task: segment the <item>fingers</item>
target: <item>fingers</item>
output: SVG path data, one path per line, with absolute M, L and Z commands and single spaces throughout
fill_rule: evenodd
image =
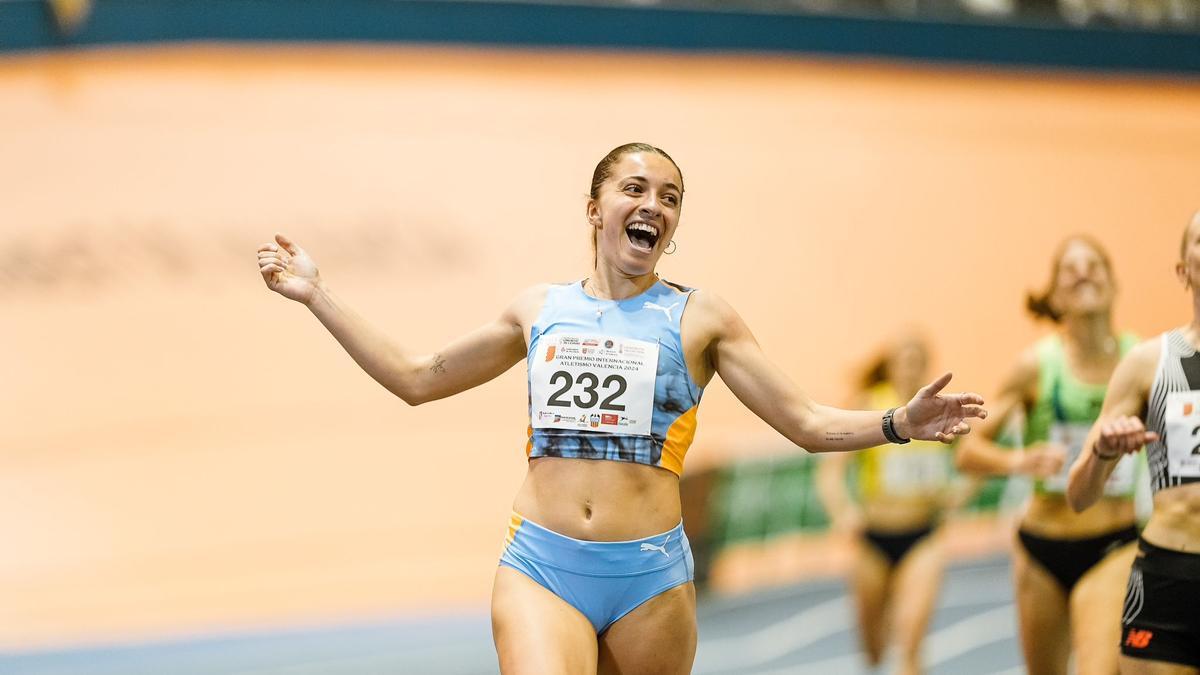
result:
M 970 425 L 964 421 L 961 421 L 948 430 L 943 432 L 935 432 L 934 436 L 934 440 L 944 443 L 950 444 L 958 437 L 969 434 L 972 431 Z
M 278 247 L 273 244 L 266 244 L 260 247 L 257 255 L 260 272 L 268 286 L 271 287 L 278 274 L 285 273 L 287 266 L 287 262 L 284 258 L 286 254 L 279 251 Z
M 273 263 L 269 263 L 265 265 L 260 265 L 260 272 L 264 274 L 271 273 L 282 273 L 285 271 L 284 268 L 277 264 Z
M 269 262 L 273 262 L 282 266 L 286 266 L 290 259 L 284 253 L 268 251 L 260 251 L 258 254 L 258 260 L 260 265 Z
M 931 398 L 937 395 L 950 381 L 953 373 L 947 372 L 938 378 L 918 391 L 916 398 Z M 984 402 L 980 398 L 979 403 Z
M 292 255 L 298 255 L 300 251 L 299 247 L 282 233 L 275 233 L 275 241 L 288 253 Z
M 963 417 L 970 418 L 986 419 L 988 414 L 987 410 L 978 405 L 963 405 L 962 412 Z
M 971 405 L 978 406 L 982 406 L 985 402 L 981 395 L 971 392 L 964 392 L 966 393 L 957 394 L 956 398 L 959 404 L 966 406 Z
M 1101 427 L 1100 436 L 1098 440 L 1098 449 L 1105 454 L 1119 453 L 1124 454 L 1136 452 L 1144 445 L 1158 439 L 1158 433 L 1146 431 L 1140 418 L 1128 416 L 1124 416 L 1107 421 Z

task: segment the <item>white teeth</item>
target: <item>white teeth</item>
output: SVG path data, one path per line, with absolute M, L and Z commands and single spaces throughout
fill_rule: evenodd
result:
M 627 230 L 635 230 L 649 233 L 655 236 L 659 235 L 658 229 L 651 225 L 639 222 L 631 223 L 627 228 Z

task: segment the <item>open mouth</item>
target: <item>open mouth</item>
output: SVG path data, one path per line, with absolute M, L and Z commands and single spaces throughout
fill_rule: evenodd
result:
M 659 229 L 655 226 L 642 222 L 634 222 L 626 226 L 625 232 L 628 238 L 633 247 L 638 250 L 644 252 L 648 252 L 652 251 L 660 236 Z

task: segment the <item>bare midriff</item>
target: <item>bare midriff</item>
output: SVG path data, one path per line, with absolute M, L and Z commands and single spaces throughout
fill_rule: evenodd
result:
M 678 477 L 666 469 L 628 462 L 565 458 L 543 457 L 530 460 L 526 477 L 514 500 L 513 509 L 525 519 L 565 536 L 588 541 L 621 541 L 648 537 L 670 530 L 680 523 L 681 517 Z
M 898 496 L 879 496 L 865 502 L 862 507 L 865 524 L 871 530 L 885 532 L 906 532 L 916 530 L 935 523 L 943 509 L 944 497 L 940 492 L 926 495 Z
M 1153 513 L 1143 533 L 1143 537 L 1151 544 L 1163 548 L 1191 553 L 1200 553 L 1200 483 L 1193 483 L 1159 490 L 1155 495 Z
M 1098 536 L 1135 525 L 1135 513 L 1133 499 L 1117 497 L 1104 497 L 1081 513 L 1076 513 L 1067 502 L 1064 496 L 1055 494 L 1034 494 L 1021 520 L 1021 529 L 1034 535 L 1056 539 L 1082 539 Z

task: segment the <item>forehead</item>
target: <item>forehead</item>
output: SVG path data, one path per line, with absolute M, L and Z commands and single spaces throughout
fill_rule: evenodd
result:
M 659 154 L 650 152 L 633 152 L 623 155 L 613 166 L 612 177 L 618 180 L 633 176 L 641 176 L 652 182 L 681 184 L 681 178 L 673 163 Z
M 893 354 L 904 356 L 917 355 L 924 356 L 926 351 L 924 343 L 917 336 L 905 336 L 895 343 L 893 349 Z
M 1101 258 L 1100 254 L 1092 245 L 1085 241 L 1081 240 L 1072 240 L 1064 250 L 1059 262 L 1061 263 L 1068 260 L 1074 260 L 1082 258 Z

